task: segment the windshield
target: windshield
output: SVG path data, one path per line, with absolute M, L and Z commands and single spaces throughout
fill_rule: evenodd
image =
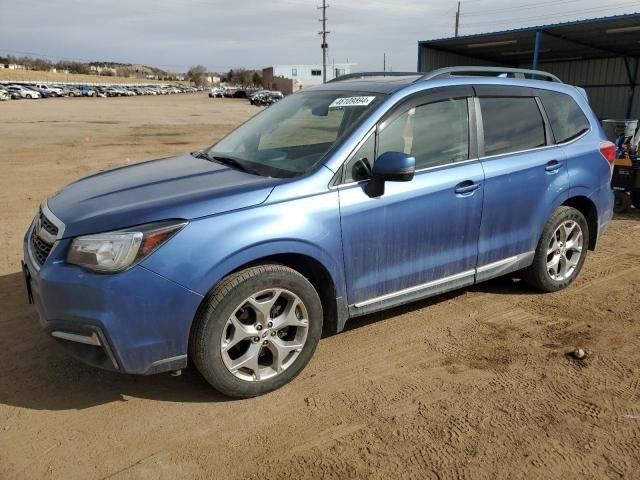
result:
M 287 97 L 266 109 L 229 134 L 212 147 L 207 153 L 210 158 L 240 167 L 247 171 L 261 175 L 277 177 L 293 177 L 302 175 L 310 171 L 322 160 L 332 147 L 349 133 L 382 99 L 381 95 L 368 93 L 354 92 L 320 91 L 298 93 Z

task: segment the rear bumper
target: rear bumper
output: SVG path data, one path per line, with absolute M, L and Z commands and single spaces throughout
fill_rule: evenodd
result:
M 614 213 L 614 193 L 610 186 L 608 185 L 596 193 L 592 198 L 596 206 L 598 213 L 598 228 L 596 241 L 593 249 L 597 248 L 602 236 L 606 231 Z
M 28 274 L 29 285 L 42 327 L 73 356 L 86 363 L 101 368 L 136 374 L 149 374 L 178 369 L 186 366 L 189 334 L 191 323 L 203 297 L 141 266 L 113 275 L 97 275 L 65 263 L 63 257 L 69 240 L 61 240 L 39 270 L 27 251 L 27 243 L 24 244 L 24 260 Z

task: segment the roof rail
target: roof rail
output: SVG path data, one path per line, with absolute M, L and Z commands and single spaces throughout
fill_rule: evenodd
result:
M 415 76 L 420 76 L 423 74 L 416 72 L 390 72 L 361 72 L 346 74 L 335 78 L 327 82 L 328 83 L 337 82 L 351 79 L 373 77 L 380 77 Z
M 516 68 L 494 67 L 462 66 L 448 67 L 437 69 L 427 73 L 421 77 L 420 81 L 423 81 L 460 75 L 483 76 L 482 74 L 495 74 L 495 76 L 499 76 L 503 75 L 509 77 L 521 79 L 529 78 L 534 79 L 538 78 L 547 80 L 558 83 L 563 83 L 558 77 L 550 73 L 542 71 Z

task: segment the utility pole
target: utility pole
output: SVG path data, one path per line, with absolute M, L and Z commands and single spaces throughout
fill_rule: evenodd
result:
M 383 72 L 386 72 L 386 53 L 383 53 Z
M 329 6 L 326 2 L 326 0 L 323 0 L 323 5 L 320 7 L 316 7 L 322 11 L 322 19 L 320 20 L 322 23 L 322 31 L 318 34 L 322 36 L 322 43 L 321 47 L 323 52 L 322 56 L 323 58 L 323 83 L 326 83 L 327 79 L 327 52 L 328 46 L 326 38 L 330 32 L 326 30 L 326 24 L 327 20 L 326 15 L 326 11 Z
M 459 27 L 460 15 L 461 3 L 459 0 L 457 6 L 457 11 L 455 17 L 455 37 L 458 37 L 459 33 Z

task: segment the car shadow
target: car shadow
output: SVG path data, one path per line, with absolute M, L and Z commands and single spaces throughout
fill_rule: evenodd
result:
M 630 209 L 623 213 L 617 213 L 614 215 L 614 219 L 631 220 L 640 220 L 640 209 L 634 208 L 636 207 L 631 207 Z
M 521 280 L 517 274 L 511 274 L 484 282 L 475 285 L 407 304 L 352 319 L 347 322 L 344 331 L 352 330 L 378 322 L 386 320 L 411 312 L 417 311 L 439 303 L 451 300 L 460 297 L 469 292 L 480 292 L 503 295 L 526 295 L 531 296 L 542 295 L 542 292 L 531 287 Z
M 39 410 L 58 410 L 81 409 L 117 401 L 127 401 L 128 397 L 144 398 L 172 402 L 222 402 L 230 399 L 215 392 L 194 368 L 186 368 L 180 377 L 173 377 L 168 374 L 145 376 L 129 375 L 97 369 L 84 364 L 68 356 L 59 345 L 45 334 L 40 325 L 35 308 L 28 304 L 22 273 L 18 272 L 0 277 L 0 363 L 2 370 L 0 377 L 0 404 Z
M 215 392 L 193 367 L 185 369 L 180 377 L 173 377 L 168 374 L 145 376 L 127 375 L 97 369 L 84 364 L 68 356 L 59 345 L 46 335 L 40 326 L 35 308 L 27 303 L 24 282 L 21 272 L 0 276 L 0 363 L 4 371 L 0 379 L 0 404 L 38 410 L 58 410 L 81 409 L 118 401 L 127 401 L 128 397 L 143 398 L 171 402 L 222 402 L 231 400 Z M 461 296 L 466 292 L 473 291 L 501 294 L 512 294 L 535 295 L 540 293 L 525 285 L 516 278 L 504 277 L 482 284 L 357 318 L 347 322 L 346 330 L 352 330 Z

